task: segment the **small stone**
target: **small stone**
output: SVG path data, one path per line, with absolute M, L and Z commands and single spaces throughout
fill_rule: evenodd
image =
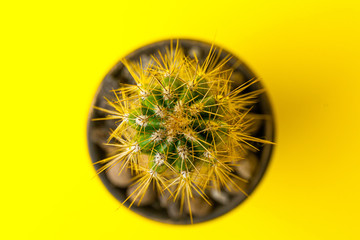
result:
M 124 67 L 122 71 L 121 76 L 127 84 L 128 83 L 135 83 L 134 79 L 133 78 L 128 69 Z
M 121 122 L 117 123 L 115 122 L 119 120 L 114 120 L 110 119 L 112 120 L 104 120 L 104 125 L 107 129 L 108 136 L 110 136 L 110 132 L 111 132 L 117 128 L 117 127 L 120 123 Z
M 241 73 L 237 72 L 233 72 L 231 75 L 230 79 L 233 83 L 232 82 L 232 86 L 236 88 L 237 87 L 238 87 L 246 81 L 244 81 L 244 77 Z
M 149 55 L 143 54 L 139 57 L 141 58 L 142 66 L 143 69 L 147 69 L 148 68 L 150 63 L 151 63 L 151 57 Z
M 114 90 L 119 89 L 120 87 L 120 85 L 118 79 L 114 79 L 112 75 L 108 74 L 106 77 L 102 86 L 102 89 L 103 93 L 110 97 L 114 97 L 113 89 Z
M 230 199 L 229 200 L 229 195 L 225 192 L 214 188 L 210 190 L 210 194 L 209 194 L 211 198 L 215 200 L 215 201 L 220 203 L 224 205 L 228 204 Z
M 112 156 L 116 154 L 118 152 L 119 148 L 111 145 L 101 144 L 100 146 L 104 151 L 107 157 L 108 156 Z
M 140 191 L 140 193 L 138 192 L 139 190 L 140 189 L 136 190 L 137 189 L 139 185 L 138 184 L 134 184 L 127 189 L 127 196 L 130 196 L 128 201 L 131 203 L 134 202 L 134 205 L 137 206 L 147 206 L 152 204 L 156 199 L 156 194 L 155 192 L 152 184 L 150 184 L 144 194 L 144 190 Z
M 126 168 L 120 173 L 120 165 L 116 165 L 111 167 L 106 171 L 106 174 L 109 180 L 114 186 L 123 188 L 129 186 L 132 178 L 130 169 Z
M 102 147 L 103 144 L 107 142 L 107 138 L 109 137 L 109 131 L 107 130 L 103 127 L 96 127 L 91 130 L 91 136 L 90 134 L 91 141 L 98 145 Z
M 169 199 L 170 195 L 171 194 L 166 194 L 167 192 L 166 190 L 164 193 L 159 195 L 159 199 L 160 205 L 162 208 L 166 208 L 169 204 L 169 203 L 171 200 Z
M 174 202 L 172 196 L 173 195 L 169 192 L 174 190 L 175 190 L 175 186 L 171 186 L 173 187 L 170 187 L 170 191 L 168 189 L 164 190 L 160 195 L 159 193 L 159 198 L 160 206 L 164 208 L 168 207 L 171 202 Z
M 202 57 L 202 53 L 200 48 L 195 46 L 191 48 L 190 48 L 188 52 L 189 57 L 194 58 L 195 58 L 195 56 L 199 59 L 203 58 Z
M 181 218 L 182 214 L 180 211 L 180 208 L 178 203 L 171 200 L 170 199 L 167 207 L 167 212 L 170 218 L 176 220 Z
M 90 134 L 91 140 L 93 143 L 97 145 L 104 151 L 106 156 L 112 156 L 118 152 L 119 148 L 111 145 L 107 145 L 108 139 L 110 135 L 110 131 L 106 128 L 103 126 L 93 127 Z
M 203 217 L 207 215 L 211 212 L 212 208 L 212 206 L 207 203 L 202 197 L 194 197 L 190 199 L 190 204 L 191 208 L 192 216 L 197 217 Z M 190 214 L 189 205 L 187 202 L 188 201 L 185 201 L 184 206 L 186 213 Z
M 264 123 L 263 119 L 262 119 L 255 114 L 249 113 L 251 114 L 247 114 L 247 115 L 244 119 L 245 122 L 249 121 L 249 124 L 245 125 L 244 128 L 244 132 L 248 135 L 255 135 L 255 134 L 260 128 L 263 124 Z
M 236 166 L 234 167 L 239 176 L 247 180 L 248 180 L 252 177 L 255 170 L 258 162 L 258 158 L 257 157 L 254 153 L 250 152 L 248 152 L 244 159 L 240 160 Z
M 232 181 L 225 187 L 225 191 L 229 194 L 233 196 L 243 194 L 241 195 L 245 194 L 242 192 L 247 192 L 248 183 L 245 182 L 239 179 L 232 177 L 231 176 Z

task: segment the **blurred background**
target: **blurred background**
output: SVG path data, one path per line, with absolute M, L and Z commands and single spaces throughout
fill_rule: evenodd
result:
M 225 1 L 102 1 L 96 5 L 85 1 L 4 1 L 0 3 L 1 146 L 2 152 L 0 227 L 0 239 L 171 239 L 339 239 L 359 239 L 360 190 L 359 184 L 360 88 L 360 5 L 358 1 Z M 187 38 L 213 42 L 238 56 L 260 77 L 267 90 L 275 112 L 277 143 L 268 171 L 255 192 L 240 206 L 224 216 L 208 222 L 191 226 L 175 226 L 160 223 L 141 217 L 120 205 L 99 180 L 90 161 L 86 140 L 86 123 L 92 99 L 102 79 L 121 57 L 144 45 L 169 38 Z

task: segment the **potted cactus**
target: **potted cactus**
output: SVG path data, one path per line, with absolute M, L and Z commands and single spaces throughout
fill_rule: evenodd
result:
M 158 199 L 159 204 L 153 204 L 150 215 L 154 216 L 166 202 L 175 203 L 178 210 L 178 219 L 184 219 L 185 214 L 193 224 L 193 212 L 196 218 L 200 210 L 207 209 L 204 205 L 196 205 L 200 202 L 210 206 L 216 205 L 216 192 L 219 199 L 224 191 L 235 192 L 244 198 L 250 192 L 246 187 L 250 178 L 237 173 L 236 169 L 246 157 L 258 151 L 262 151 L 265 145 L 271 146 L 273 138 L 271 129 L 270 136 L 253 136 L 259 127 L 257 118 L 268 122 L 270 114 L 255 114 L 253 108 L 264 93 L 256 78 L 242 79 L 236 82 L 231 79 L 236 69 L 227 66 L 233 59 L 231 55 L 225 55 L 213 46 L 208 49 L 208 54 L 201 57 L 198 48 L 187 54 L 179 42 L 168 41 L 168 46 L 152 54 L 143 55 L 134 61 L 124 58 L 121 62 L 121 75 L 127 75 L 128 81 L 118 81 L 111 89 L 112 96 L 105 97 L 102 103 L 95 104 L 93 108 L 100 112 L 100 116 L 91 115 L 92 121 L 103 120 L 109 121 L 102 129 L 103 148 L 108 149 L 108 156 L 93 160 L 99 173 L 115 171 L 119 177 L 128 176 L 124 186 L 118 185 L 119 189 L 126 187 L 126 191 L 121 193 L 121 201 L 129 206 L 141 206 L 144 201 Z M 116 186 L 116 176 L 104 175 L 110 183 Z M 268 151 L 265 168 L 269 159 L 271 150 Z M 90 142 L 94 142 L 94 137 L 90 137 Z M 205 213 L 203 220 L 209 217 Z M 89 129 L 94 129 L 90 122 Z M 260 177 L 264 174 L 262 168 Z M 171 220 L 171 214 L 166 216 Z

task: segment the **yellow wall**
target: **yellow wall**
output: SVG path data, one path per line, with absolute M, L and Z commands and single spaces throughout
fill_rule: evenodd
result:
M 0 2 L 0 8 L 1 150 L 0 239 L 9 239 L 232 239 L 359 239 L 360 194 L 359 189 L 360 83 L 360 6 L 358 1 L 316 1 L 312 0 L 294 1 L 194 1 L 101 1 L 97 4 L 71 1 L 54 1 Z M 209 222 L 186 227 L 166 225 L 142 218 L 123 207 L 107 192 L 91 166 L 86 143 L 86 120 L 91 101 L 100 82 L 109 69 L 124 55 L 143 45 L 171 37 L 185 37 L 214 42 L 238 55 L 262 78 L 272 100 L 277 122 L 277 144 L 271 164 L 263 181 L 248 201 L 227 215 Z

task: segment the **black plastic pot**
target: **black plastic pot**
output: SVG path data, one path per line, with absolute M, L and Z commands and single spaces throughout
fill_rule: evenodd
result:
M 105 105 L 104 97 L 112 99 L 114 95 L 109 91 L 119 88 L 119 82 L 133 84 L 134 83 L 125 67 L 120 61 L 111 70 L 105 77 L 98 89 L 91 106 L 88 122 L 88 146 L 92 162 L 94 163 L 106 157 L 102 142 L 106 138 L 110 128 L 114 129 L 114 122 L 110 121 L 91 121 L 91 119 L 105 116 L 99 111 L 94 111 L 92 106 L 98 106 L 111 109 Z M 266 93 L 259 95 L 258 103 L 255 104 L 251 112 L 265 116 L 260 127 L 254 136 L 272 141 L 274 141 L 274 120 L 270 102 Z M 261 150 L 256 153 L 259 161 L 251 179 L 245 190 L 250 195 L 254 190 L 261 180 L 268 166 L 273 148 L 273 145 L 269 144 L 264 145 L 254 143 L 256 147 Z M 167 223 L 178 224 L 190 224 L 190 219 L 187 215 L 179 219 L 171 219 L 165 210 L 154 204 L 154 205 L 143 207 L 132 206 L 131 210 L 141 215 L 154 220 Z M 228 212 L 236 207 L 244 201 L 247 197 L 243 193 L 232 197 L 227 205 L 215 204 L 211 213 L 203 217 L 194 217 L 193 222 L 197 223 L 210 220 L 220 216 Z M 145 46 L 129 54 L 126 58 L 134 61 L 138 61 L 140 56 L 145 62 L 151 54 L 156 54 L 158 50 L 164 52 L 165 48 L 169 48 L 171 40 L 167 40 Z M 181 47 L 185 50 L 185 54 L 190 54 L 194 51 L 201 55 L 206 56 L 212 46 L 210 44 L 198 41 L 181 39 L 179 42 Z M 234 69 L 234 74 L 241 77 L 245 81 L 256 77 L 254 73 L 241 61 L 236 57 L 232 55 L 232 57 L 226 66 Z M 115 187 L 109 180 L 104 172 L 99 174 L 99 176 L 104 184 L 116 199 L 122 202 L 126 199 L 126 189 Z M 252 91 L 264 88 L 259 81 L 249 87 L 248 91 Z M 229 53 L 223 50 L 220 55 L 220 59 L 224 58 Z M 102 166 L 98 164 L 93 166 L 97 170 Z M 241 84 L 240 81 L 234 83 L 234 87 Z M 96 130 L 95 136 L 104 136 L 99 138 L 93 138 Z M 172 40 L 174 45 L 176 45 L 176 40 Z M 129 201 L 123 204 L 129 206 Z

